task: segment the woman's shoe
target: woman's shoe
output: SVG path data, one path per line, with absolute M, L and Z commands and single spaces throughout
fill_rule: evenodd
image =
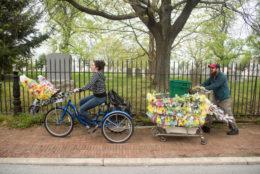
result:
M 93 133 L 97 130 L 98 126 L 98 125 L 97 123 L 94 127 L 90 127 L 88 131 L 89 134 Z

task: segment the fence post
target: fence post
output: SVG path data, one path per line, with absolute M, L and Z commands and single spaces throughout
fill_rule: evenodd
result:
M 18 73 L 19 72 L 15 71 L 12 73 L 14 74 L 13 79 L 13 95 L 14 99 L 13 102 L 14 108 L 13 106 L 14 116 L 18 115 L 16 114 L 22 111 L 20 97 L 20 93 L 19 78 Z

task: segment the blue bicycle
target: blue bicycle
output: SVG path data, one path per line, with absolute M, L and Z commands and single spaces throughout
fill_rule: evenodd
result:
M 99 108 L 98 113 L 95 119 L 93 119 L 101 128 L 102 133 L 105 138 L 110 142 L 115 143 L 122 143 L 127 141 L 132 135 L 134 131 L 134 126 L 132 121 L 132 117 L 127 113 L 122 111 L 116 111 L 108 112 L 108 110 L 104 110 L 101 106 L 105 106 L 107 104 L 102 103 Z M 64 137 L 68 135 L 72 132 L 74 125 L 75 118 L 77 118 L 79 122 L 85 126 L 89 126 L 82 118 L 79 114 L 76 107 L 71 103 L 71 97 L 74 91 L 68 91 L 70 92 L 65 92 L 63 98 L 69 98 L 67 105 L 64 107 L 55 107 L 49 110 L 45 116 L 44 121 L 44 125 L 46 129 L 52 136 L 59 137 Z M 102 119 L 98 119 L 101 115 L 105 116 Z

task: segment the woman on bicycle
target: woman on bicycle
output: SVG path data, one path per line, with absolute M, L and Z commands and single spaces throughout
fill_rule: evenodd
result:
M 93 92 L 93 95 L 88 96 L 84 98 L 80 99 L 79 103 L 80 107 L 79 110 L 80 114 L 87 123 L 88 124 L 90 128 L 87 133 L 91 133 L 95 132 L 99 125 L 95 123 L 89 115 L 87 111 L 90 109 L 95 107 L 105 102 L 106 102 L 107 99 L 105 81 L 105 77 L 103 72 L 105 64 L 105 62 L 101 60 L 94 60 L 91 66 L 91 71 L 94 72 L 88 84 L 84 86 L 81 88 L 74 89 L 74 93 L 79 92 L 86 91 L 84 90 L 89 90 Z

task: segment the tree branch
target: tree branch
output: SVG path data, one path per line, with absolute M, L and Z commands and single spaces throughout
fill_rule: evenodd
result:
M 66 1 L 76 8 L 82 12 L 93 15 L 99 16 L 112 20 L 122 20 L 135 18 L 137 17 L 135 13 L 132 13 L 124 15 L 112 15 L 101 11 L 95 10 L 93 10 L 89 8 L 83 6 L 79 4 L 73 0 L 63 0 L 61 1 Z
M 147 51 L 139 41 L 137 36 L 135 32 L 133 27 L 132 26 L 130 21 L 129 20 L 130 23 L 129 28 L 130 26 L 135 37 L 135 39 L 137 42 L 137 43 L 145 53 L 145 54 L 149 55 Z
M 227 1 L 228 0 L 224 0 L 222 1 L 214 1 L 210 2 L 206 1 L 200 1 L 200 3 L 205 4 L 210 4 L 223 5 L 223 7 L 224 7 L 239 14 L 240 15 L 241 15 L 247 25 L 249 25 L 254 31 L 259 32 L 260 32 L 260 25 L 256 22 L 258 21 L 254 21 L 251 17 L 250 14 L 246 13 L 243 7 L 242 8 L 242 4 L 241 0 L 239 0 L 241 6 L 243 11 L 240 11 L 233 7 L 230 3 L 226 3 Z M 256 7 L 258 4 L 257 2 Z M 209 8 L 208 6 L 207 8 Z
M 210 1 L 212 2 L 206 1 L 201 1 L 198 3 L 209 4 L 223 4 L 221 5 L 226 4 L 226 0 L 222 1 Z
M 228 9 L 237 13 L 242 16 L 242 17 L 247 25 L 248 25 L 255 31 L 259 33 L 260 33 L 260 24 L 256 21 L 253 20 L 250 14 L 246 13 L 243 7 L 242 8 L 243 12 L 240 11 L 236 9 L 232 6 L 231 5 L 226 7 L 227 9 L 228 7 Z M 257 3 L 256 6 L 258 5 Z M 240 3 L 241 5 L 241 2 Z
M 185 6 L 182 12 L 179 17 L 178 17 L 174 23 L 171 28 L 171 33 L 175 34 L 171 37 L 172 41 L 173 42 L 175 38 L 176 38 L 179 33 L 183 28 L 190 15 L 192 11 L 200 1 L 201 0 L 192 0 L 194 1 L 188 0 L 190 1 L 187 1 Z
M 179 6 L 186 3 L 188 1 L 186 0 L 179 2 L 175 4 L 175 5 L 171 7 L 171 12 L 174 8 L 175 9 Z
M 128 0 L 127 2 L 130 4 L 136 13 L 136 14 L 146 26 L 153 34 L 154 35 L 156 35 L 156 27 L 158 26 L 155 19 L 153 12 L 153 9 L 151 4 L 147 2 L 147 3 L 142 2 L 134 0 Z

